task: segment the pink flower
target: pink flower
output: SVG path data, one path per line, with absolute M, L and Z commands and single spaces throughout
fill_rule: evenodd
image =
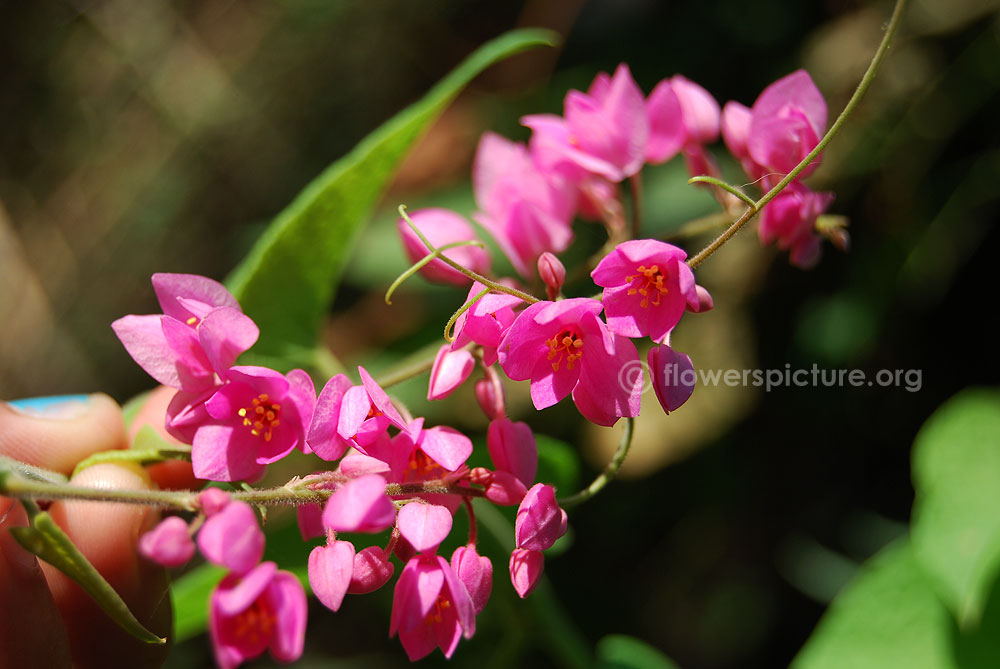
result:
M 686 253 L 682 249 L 667 243 L 654 240 L 632 240 L 620 244 L 599 263 L 592 273 L 592 277 L 597 285 L 604 287 L 603 298 L 608 328 L 617 334 L 629 337 L 651 336 L 656 342 L 662 339 L 676 326 L 686 307 L 697 309 L 701 305 L 692 270 L 685 264 Z
M 216 481 L 255 480 L 262 474 L 265 465 L 282 458 L 294 449 L 306 450 L 305 430 L 311 419 L 316 397 L 311 378 L 303 370 L 293 370 L 286 375 L 263 367 L 244 366 L 231 368 L 227 375 L 229 382 L 219 388 L 205 404 L 204 408 L 211 420 L 197 427 L 193 437 L 192 460 L 195 476 Z
M 619 373 L 622 369 L 635 364 L 639 356 L 632 341 L 611 332 L 598 315 L 602 309 L 601 302 L 588 298 L 574 298 L 555 302 L 538 302 L 528 307 L 510 328 L 499 349 L 500 364 L 512 380 L 531 379 L 531 395 L 534 406 L 539 410 L 554 405 L 572 391 L 574 401 L 583 416 L 596 424 L 610 426 L 623 416 L 635 416 L 639 413 L 642 382 L 641 377 L 627 379 Z
M 452 516 L 450 511 L 445 507 L 414 501 L 407 504 L 400 509 L 398 514 L 397 525 L 401 535 L 419 552 L 433 552 L 448 535 L 452 527 Z
M 526 486 L 530 486 L 533 482 L 537 471 L 538 459 L 537 445 L 530 426 L 522 422 L 515 423 L 504 417 L 490 421 L 487 436 L 487 445 L 490 456 L 497 469 L 511 473 Z
M 518 509 L 515 522 L 515 539 L 517 547 L 540 551 L 549 548 L 567 531 L 567 513 L 557 505 L 554 489 L 548 485 L 538 483 L 528 490 Z
M 497 349 L 504 335 L 516 318 L 514 308 L 521 303 L 521 299 L 506 293 L 489 293 L 460 315 L 455 324 L 455 337 L 450 349 L 454 352 L 472 342 L 483 346 L 483 361 L 488 367 L 497 361 Z M 467 301 L 472 300 L 486 287 L 476 281 L 470 290 Z
M 439 646 L 446 657 L 450 658 L 462 637 L 471 638 L 475 631 L 475 606 L 464 585 L 444 558 L 437 555 L 419 554 L 409 560 L 400 575 L 394 594 L 390 626 L 390 636 L 398 635 L 410 661 L 420 660 Z
M 427 397 L 428 401 L 440 399 L 448 396 L 464 382 L 472 372 L 475 366 L 475 359 L 469 351 L 464 349 L 454 350 L 446 343 L 438 351 L 431 371 Z
M 308 575 L 311 589 L 323 605 L 335 612 L 339 609 L 350 585 L 354 569 L 355 549 L 351 542 L 335 540 L 326 546 L 318 546 L 311 551 L 308 561 Z
M 471 225 L 460 215 L 447 209 L 437 208 L 427 208 L 409 214 L 410 218 L 425 237 L 437 248 L 450 243 L 478 240 Z M 464 246 L 445 251 L 443 255 L 468 269 L 480 274 L 488 273 L 490 269 L 490 259 L 487 250 L 474 246 Z M 462 273 L 440 260 L 435 259 L 420 269 L 420 273 L 430 281 L 465 286 L 471 281 Z M 407 255 L 411 263 L 416 263 L 431 253 L 404 218 L 399 218 L 397 227 Z
M 378 532 L 392 525 L 395 520 L 395 508 L 385 492 L 386 480 L 380 474 L 368 474 L 348 482 L 341 487 L 328 499 L 323 512 L 323 526 L 336 531 L 355 532 Z
M 750 156 L 746 144 L 753 116 L 751 109 L 735 101 L 729 101 L 723 106 L 721 118 L 721 130 L 725 145 L 734 158 L 740 161 L 741 165 L 748 176 L 755 181 L 766 175 L 767 169 L 755 162 Z
M 536 259 L 544 251 L 561 252 L 568 247 L 574 236 L 570 226 L 576 192 L 554 174 L 543 173 L 537 168 L 524 145 L 511 142 L 493 133 L 485 133 L 480 141 L 475 159 L 473 174 L 474 191 L 479 211 L 473 217 L 494 237 L 517 271 L 524 277 L 532 276 Z
M 203 391 L 219 384 L 219 379 L 241 354 L 252 346 L 260 332 L 250 318 L 241 313 L 239 305 L 221 284 L 205 277 L 181 274 L 153 274 L 152 282 L 164 315 L 128 315 L 112 323 L 112 327 L 126 349 L 136 362 L 161 384 L 191 392 Z
M 352 577 L 347 592 L 351 594 L 365 594 L 378 589 L 387 583 L 394 571 L 394 565 L 389 561 L 386 552 L 377 546 L 371 546 L 355 553 Z
M 675 410 L 687 401 L 694 389 L 695 375 L 693 364 L 689 356 L 674 350 L 666 343 L 650 348 L 647 358 L 654 390 L 658 400 L 666 413 Z
M 714 142 L 719 136 L 720 110 L 719 105 L 712 95 L 701 86 L 680 75 L 676 75 L 668 81 L 677 97 L 686 134 L 685 145 L 690 146 L 694 144 L 706 144 Z
M 758 233 L 762 243 L 767 244 L 776 241 L 779 248 L 790 251 L 790 263 L 803 269 L 811 268 L 818 260 L 820 253 L 820 239 L 815 230 L 816 219 L 829 205 L 833 199 L 833 193 L 817 193 L 796 182 L 791 184 L 761 210 Z
M 509 569 L 512 584 L 516 592 L 522 599 L 532 592 L 540 581 L 544 568 L 544 556 L 542 551 L 517 548 L 510 554 Z
M 161 521 L 154 529 L 144 534 L 140 537 L 138 549 L 140 554 L 150 560 L 166 567 L 178 567 L 190 560 L 195 551 L 195 545 L 191 538 L 188 524 L 178 516 L 169 516 Z
M 493 571 L 492 564 L 488 557 L 480 556 L 473 544 L 458 547 L 452 555 L 450 563 L 453 571 L 466 588 L 474 605 L 477 616 L 483 610 L 488 601 L 492 586 L 492 577 Z
M 817 145 L 826 128 L 827 108 L 824 98 L 805 70 L 798 70 L 769 85 L 756 100 L 751 110 L 752 116 L 746 136 L 747 151 L 751 159 L 768 170 L 786 175 Z M 800 178 L 808 176 L 819 163 L 819 157 L 801 173 Z
M 262 559 L 265 542 L 265 536 L 258 525 L 256 515 L 249 505 L 240 501 L 232 501 L 221 510 L 207 519 L 199 533 L 197 539 L 199 550 L 205 558 L 217 565 L 226 567 L 238 574 L 249 572 Z
M 588 173 L 597 175 L 617 183 L 641 170 L 649 134 L 649 121 L 643 95 L 625 64 L 620 64 L 612 77 L 600 72 L 586 94 L 572 89 L 566 96 L 564 103 L 564 119 L 551 115 L 535 115 L 522 118 L 521 123 L 533 129 L 532 153 L 545 169 L 558 170 L 576 182 Z
M 475 383 L 475 396 L 480 407 L 489 420 L 495 420 L 506 416 L 505 394 L 497 373 L 493 367 L 487 367 L 483 378 Z
M 407 430 L 407 424 L 388 396 L 362 366 L 357 368 L 362 381 L 361 386 L 352 386 L 345 375 L 339 374 L 330 379 L 321 392 L 308 431 L 308 442 L 312 451 L 322 458 L 329 461 L 338 459 L 351 447 L 357 447 L 363 452 L 383 435 L 391 424 L 401 430 Z
M 646 110 L 649 118 L 650 128 L 649 140 L 646 147 L 645 158 L 649 163 L 656 164 L 664 162 L 674 157 L 687 142 L 688 134 L 678 96 L 670 80 L 664 79 L 656 85 L 646 102 Z
M 209 628 L 217 664 L 224 669 L 231 669 L 244 661 L 258 656 L 268 649 L 278 662 L 292 662 L 300 657 L 303 649 L 307 615 L 307 606 L 305 592 L 296 577 L 287 571 L 278 571 L 274 562 L 264 562 L 245 575 L 230 574 L 223 579 L 211 596 Z

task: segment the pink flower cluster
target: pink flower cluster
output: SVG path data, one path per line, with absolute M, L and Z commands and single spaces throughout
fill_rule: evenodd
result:
M 536 480 L 539 452 L 530 426 L 507 418 L 502 377 L 530 381 L 530 397 L 536 409 L 551 407 L 570 395 L 582 416 L 603 427 L 639 414 L 644 379 L 635 339 L 652 339 L 647 361 L 655 393 L 665 412 L 674 411 L 690 397 L 691 358 L 669 347 L 670 336 L 685 312 L 704 312 L 714 307 L 710 293 L 696 282 L 684 249 L 654 239 L 620 242 L 595 265 L 589 276 L 602 291 L 600 297 L 562 297 L 567 271 L 556 255 L 572 243 L 571 219 L 577 214 L 602 218 L 614 239 L 624 232 L 617 184 L 650 164 L 682 154 L 692 175 L 719 172 L 705 145 L 717 139 L 721 127 L 727 145 L 752 178 L 773 184 L 816 146 L 826 124 L 826 104 L 805 72 L 796 72 L 768 87 L 751 109 L 731 102 L 722 110 L 706 90 L 681 76 L 663 80 L 646 99 L 623 64 L 612 75 L 599 74 L 586 93 L 572 90 L 566 97 L 563 116 L 535 115 L 521 119 L 534 133 L 526 146 L 486 133 L 479 145 L 473 174 L 479 224 L 488 230 L 523 278 L 536 271 L 549 299 L 536 300 L 514 289 L 513 279 L 489 280 L 490 257 L 475 244 L 473 227 L 458 214 L 437 208 L 420 211 L 398 225 L 406 252 L 429 280 L 471 287 L 454 325 L 454 340 L 438 349 L 429 378 L 427 400 L 446 398 L 480 369 L 474 393 L 489 421 L 486 444 L 494 469 L 468 466 L 473 440 L 447 425 L 430 426 L 395 403 L 364 367 L 358 367 L 358 384 L 342 373 L 327 380 L 319 394 L 308 373 L 234 364 L 257 341 L 259 330 L 221 283 L 194 275 L 156 274 L 151 279 L 163 313 L 120 318 L 112 326 L 128 352 L 155 380 L 177 390 L 166 414 L 166 430 L 190 447 L 195 476 L 218 482 L 257 481 L 269 465 L 296 450 L 332 465 L 285 486 L 297 503 L 299 528 L 305 540 L 324 539 L 308 557 L 308 582 L 320 602 L 337 612 L 347 594 L 366 594 L 387 585 L 400 566 L 389 629 L 413 661 L 439 648 L 450 658 L 462 638 L 470 638 L 493 587 L 493 563 L 477 551 L 474 497 L 502 506 L 516 506 L 515 543 L 508 565 L 512 587 L 523 598 L 537 586 L 544 567 L 544 553 L 568 528 L 553 487 Z M 211 487 L 198 496 L 199 517 L 190 524 L 171 516 L 140 540 L 140 552 L 163 565 L 180 566 L 195 556 L 195 544 L 204 558 L 229 570 L 211 598 L 211 633 L 219 666 L 233 667 L 268 650 L 279 661 L 295 660 L 302 652 L 306 613 L 304 590 L 294 576 L 263 560 L 264 537 L 251 506 Z M 813 263 L 820 247 L 812 224 L 831 199 L 795 182 L 765 209 L 760 236 L 791 250 L 792 263 Z M 440 549 L 452 531 L 454 515 L 463 505 L 469 521 L 469 535 L 447 560 Z M 424 239 L 445 255 L 428 263 Z M 374 543 L 362 535 L 388 531 L 388 538 Z

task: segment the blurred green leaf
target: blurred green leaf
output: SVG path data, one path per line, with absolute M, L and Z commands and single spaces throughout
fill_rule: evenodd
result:
M 837 596 L 792 664 L 792 669 L 884 669 L 888 667 L 904 667 L 908 669 L 945 669 L 957 666 L 952 654 L 951 635 L 955 625 L 932 589 L 906 540 L 900 540 L 885 549 L 863 565 L 857 577 Z
M 580 475 L 580 460 L 576 449 L 568 443 L 543 434 L 536 434 L 539 464 L 536 480 L 548 483 L 555 487 L 559 495 L 565 496 L 576 492 L 579 487 Z
M 108 462 L 116 463 L 133 462 L 142 465 L 154 464 L 173 459 L 191 460 L 191 446 L 184 445 L 168 442 L 162 437 L 149 425 L 144 425 L 137 433 L 131 448 L 126 450 L 113 450 L 96 453 L 79 462 L 72 473 L 73 477 L 81 471 L 91 466 Z
M 1000 570 L 1000 390 L 969 389 L 951 399 L 935 412 L 918 434 L 912 454 L 912 469 L 916 496 L 912 517 L 911 534 L 914 554 L 963 628 L 978 623 L 990 589 Z
M 118 594 L 78 549 L 47 512 L 40 512 L 32 516 L 30 527 L 10 527 L 11 533 L 21 546 L 58 569 L 81 586 L 102 610 L 123 629 L 139 640 L 151 644 L 164 644 L 166 639 L 153 634 L 138 621 Z M 17 612 L 8 612 L 14 616 Z
M 227 573 L 226 569 L 209 564 L 205 564 L 193 569 L 174 581 L 171 586 L 171 594 L 174 622 L 174 641 L 178 643 L 204 632 L 208 624 L 209 606 L 209 599 L 211 592 Z
M 597 668 L 602 669 L 676 669 L 677 665 L 654 647 L 638 639 L 625 635 L 615 634 L 603 637 L 597 644 Z
M 321 321 L 333 299 L 338 281 L 373 208 L 407 150 L 452 99 L 473 78 L 491 64 L 529 48 L 554 43 L 555 34 L 541 30 L 518 30 L 506 34 L 482 46 L 432 89 L 422 100 L 407 108 L 370 134 L 351 152 L 331 165 L 301 192 L 291 204 L 277 216 L 226 283 L 246 311 L 260 326 L 261 336 L 255 348 L 256 356 L 280 360 L 300 362 L 314 346 Z

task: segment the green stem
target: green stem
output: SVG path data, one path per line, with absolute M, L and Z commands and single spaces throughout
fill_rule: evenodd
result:
M 694 268 L 715 252 L 731 238 L 769 202 L 773 199 L 789 184 L 802 173 L 824 149 L 841 128 L 853 111 L 874 79 L 898 26 L 906 4 L 906 0 L 897 0 L 884 36 L 871 62 L 862 79 L 848 103 L 828 131 L 813 150 L 790 172 L 776 185 L 750 207 L 724 232 L 704 249 L 688 261 L 688 265 Z
M 452 267 L 474 281 L 478 282 L 494 291 L 506 293 L 517 297 L 530 304 L 538 302 L 538 298 L 523 292 L 496 282 L 468 269 L 446 256 L 441 255 L 438 259 Z M 405 211 L 405 205 L 400 205 L 398 209 L 399 214 L 407 223 L 424 244 L 428 250 L 434 253 L 437 249 L 423 234 L 412 221 Z
M 752 208 L 756 208 L 756 204 L 754 200 L 740 189 L 720 179 L 705 175 L 700 175 L 690 178 L 688 181 L 689 184 L 700 183 L 706 183 L 711 184 L 728 192 L 734 195 Z
M 482 242 L 471 240 L 467 241 L 453 242 L 436 248 L 429 254 L 414 264 L 399 276 L 390 286 L 387 290 L 384 298 L 387 305 L 391 305 L 391 296 L 399 286 L 407 279 L 412 276 L 429 263 L 436 259 L 441 258 L 444 251 L 454 248 L 466 246 L 476 246 L 482 248 L 486 248 Z
M 619 445 L 611 460 L 589 486 L 575 494 L 556 500 L 562 508 L 570 508 L 588 500 L 599 492 L 614 478 L 625 459 L 631 446 L 634 430 L 634 418 L 628 417 L 625 424 L 625 430 Z
M 23 478 L 8 472 L 1 472 L 0 477 L 0 494 L 23 500 L 78 500 L 123 503 L 172 508 L 189 511 L 196 511 L 198 493 L 189 491 L 164 491 L 90 488 L 83 486 L 56 484 Z M 318 482 L 314 479 L 301 479 L 276 488 L 230 492 L 231 499 L 262 506 L 289 505 L 293 506 L 325 502 L 334 491 L 326 488 L 312 488 Z M 386 485 L 386 494 L 392 496 L 416 494 L 450 494 L 465 497 L 479 497 L 485 495 L 482 489 L 457 486 L 454 481 L 442 479 L 411 483 L 391 483 Z

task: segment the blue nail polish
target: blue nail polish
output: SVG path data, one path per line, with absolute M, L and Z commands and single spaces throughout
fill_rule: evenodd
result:
M 68 418 L 79 414 L 89 400 L 89 396 L 84 394 L 77 395 L 60 395 L 29 398 L 7 401 L 8 405 L 15 410 L 27 415 L 51 418 Z

